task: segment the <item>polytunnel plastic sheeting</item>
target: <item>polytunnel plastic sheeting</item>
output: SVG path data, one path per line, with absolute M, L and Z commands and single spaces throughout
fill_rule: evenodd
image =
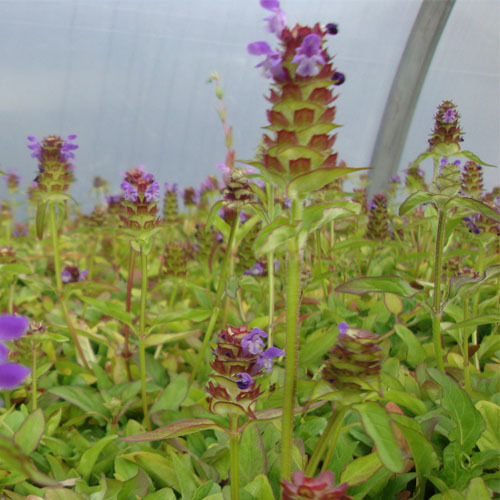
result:
M 246 54 L 246 44 L 260 39 L 275 44 L 275 38 L 265 31 L 263 19 L 267 13 L 256 0 L 193 0 L 189 2 L 142 0 L 36 0 L 0 0 L 0 163 L 2 169 L 18 168 L 23 176 L 22 188 L 35 176 L 36 165 L 26 148 L 26 135 L 77 134 L 80 148 L 76 153 L 77 183 L 72 193 L 88 209 L 93 202 L 88 196 L 94 175 L 105 176 L 116 192 L 120 181 L 120 172 L 143 163 L 159 180 L 197 186 L 209 173 L 217 173 L 215 165 L 225 160 L 224 137 L 215 109 L 216 103 L 213 86 L 205 83 L 211 71 L 218 70 L 224 87 L 229 122 L 234 128 L 235 146 L 238 158 L 252 158 L 266 122 L 264 96 L 270 83 L 254 67 L 259 59 Z M 404 47 L 420 5 L 420 0 L 281 0 L 281 7 L 287 13 L 288 25 L 335 22 L 339 24 L 339 34 L 330 38 L 329 47 L 337 68 L 346 74 L 346 83 L 338 89 L 337 122 L 342 124 L 335 147 L 341 157 L 354 167 L 368 165 L 384 107 Z M 463 114 L 467 142 L 471 136 L 468 114 L 470 107 L 487 109 L 496 97 L 484 92 L 473 94 L 470 87 L 459 85 L 443 76 L 439 68 L 431 86 L 425 83 L 403 155 L 407 163 L 425 148 L 435 108 L 443 99 L 454 98 Z M 493 21 L 484 8 L 474 8 L 475 3 L 499 7 L 496 0 L 456 0 L 468 7 L 468 18 L 482 18 L 491 27 Z M 498 163 L 498 159 L 484 151 L 486 144 L 466 145 L 484 156 L 487 161 Z M 458 62 L 457 41 L 444 51 L 446 61 Z M 498 75 L 498 66 L 479 76 L 490 85 Z M 479 36 L 471 36 L 482 26 L 479 21 L 472 25 L 469 43 L 476 47 Z M 492 135 L 495 129 L 494 111 L 490 108 L 485 117 Z M 465 51 L 471 65 L 478 59 L 468 44 Z M 462 71 L 468 63 L 461 61 L 447 71 Z M 437 52 L 433 65 L 444 58 Z M 494 52 L 489 44 L 483 43 L 484 48 Z

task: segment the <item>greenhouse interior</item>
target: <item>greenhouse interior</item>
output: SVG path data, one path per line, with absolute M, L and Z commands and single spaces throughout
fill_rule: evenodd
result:
M 0 0 L 0 405 L 0 498 L 16 500 L 489 500 L 500 496 L 500 0 L 19 0 Z

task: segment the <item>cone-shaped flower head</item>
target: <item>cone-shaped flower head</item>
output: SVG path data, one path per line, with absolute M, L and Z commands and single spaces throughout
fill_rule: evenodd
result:
M 10 192 L 14 192 L 17 191 L 20 181 L 21 178 L 17 169 L 12 169 L 7 171 L 7 175 L 5 176 L 5 180 L 7 187 Z
M 317 478 L 307 477 L 300 471 L 295 471 L 292 476 L 292 482 L 285 480 L 281 481 L 282 489 L 282 500 L 350 500 L 353 498 L 346 494 L 348 488 L 348 484 L 344 483 L 338 486 L 334 487 L 334 474 L 330 471 L 322 471 Z
M 73 151 L 79 147 L 72 142 L 77 136 L 75 135 L 69 135 L 65 140 L 58 136 L 53 135 L 47 137 L 40 141 L 33 136 L 28 137 L 29 143 L 28 147 L 32 152 L 31 156 L 39 161 L 38 167 L 39 171 L 35 180 L 37 184 L 36 188 L 42 194 L 64 193 L 68 190 L 70 184 L 74 179 L 73 171 L 74 167 L 70 161 L 75 158 Z
M 349 327 L 347 323 L 343 322 L 338 325 L 339 332 L 335 346 L 329 353 L 329 358 L 322 371 L 323 378 L 335 389 L 341 391 L 347 391 L 351 393 L 360 393 L 370 391 L 378 391 L 380 383 L 379 376 L 383 359 L 383 351 L 377 344 L 378 336 L 368 331 Z
M 250 202 L 253 198 L 253 194 L 245 170 L 238 168 L 233 168 L 228 175 L 224 176 L 225 186 L 222 193 L 228 208 L 239 208 Z
M 448 196 L 455 196 L 459 193 L 461 186 L 461 174 L 459 166 L 460 162 L 449 163 L 444 157 L 439 168 L 439 172 L 435 183 L 433 183 L 432 188 L 434 192 Z
M 480 201 L 482 195 L 483 189 L 483 174 L 482 167 L 476 163 L 472 161 L 466 161 L 462 174 L 462 178 L 461 191 L 464 196 L 473 198 Z
M 378 193 L 372 199 L 368 207 L 369 211 L 368 213 L 369 217 L 366 234 L 366 238 L 374 240 L 381 240 L 388 239 L 390 236 L 388 223 L 387 200 L 386 194 Z
M 215 358 L 210 364 L 213 370 L 207 389 L 210 395 L 210 409 L 213 413 L 222 414 L 238 413 L 254 417 L 254 409 L 261 392 L 258 380 L 265 372 L 271 371 L 274 358 L 285 355 L 284 350 L 274 347 L 266 349 L 264 340 L 268 334 L 262 330 L 255 328 L 249 331 L 247 326 L 235 327 L 230 326 L 219 333 L 217 345 L 213 351 Z
M 163 259 L 163 271 L 167 276 L 178 277 L 184 277 L 187 272 L 187 263 L 193 256 L 193 248 L 189 243 L 174 241 L 167 243 L 164 250 Z
M 16 339 L 22 336 L 27 332 L 29 325 L 29 320 L 24 317 L 5 314 L 0 316 L 0 389 L 9 390 L 23 383 L 26 378 L 30 373 L 30 369 L 24 366 L 14 362 L 8 362 L 9 348 L 2 342 Z
M 435 124 L 433 132 L 429 140 L 429 150 L 436 152 L 445 156 L 450 156 L 460 151 L 460 143 L 463 139 L 459 121 L 459 114 L 454 103 L 450 101 L 443 101 L 439 106 L 435 116 Z
M 12 264 L 16 262 L 16 253 L 12 246 L 4 245 L 0 247 L 0 264 Z
M 424 192 L 428 187 L 425 180 L 425 174 L 423 170 L 417 165 L 413 165 L 406 170 L 405 187 L 411 192 L 423 190 Z
M 164 196 L 164 211 L 163 209 L 164 222 L 167 224 L 173 224 L 177 223 L 179 219 L 178 198 L 178 187 L 176 183 L 170 185 L 168 182 L 164 184 L 165 193 Z
M 88 270 L 82 270 L 81 272 L 77 266 L 66 266 L 61 273 L 61 281 L 66 284 L 69 283 L 74 283 L 87 280 L 88 278 Z
M 145 171 L 142 165 L 137 168 L 133 168 L 127 172 L 123 173 L 124 180 L 121 184 L 122 193 L 121 210 L 120 218 L 125 228 L 129 228 L 139 233 L 143 231 L 152 229 L 160 223 L 157 214 L 158 210 L 157 206 L 160 198 L 160 188 L 158 183 L 152 174 Z
M 249 44 L 247 48 L 250 54 L 265 57 L 257 66 L 262 69 L 265 76 L 273 80 L 273 87 L 268 98 L 272 106 L 267 113 L 269 124 L 266 128 L 272 133 L 264 136 L 261 159 L 251 164 L 282 184 L 287 182 L 298 176 L 319 168 L 333 168 L 337 166 L 337 155 L 331 150 L 336 137 L 330 132 L 338 126 L 333 123 L 335 113 L 333 87 L 342 84 L 346 77 L 332 67 L 332 59 L 327 51 L 325 39 L 329 34 L 329 28 L 323 29 L 317 24 L 313 28 L 297 25 L 292 29 L 285 27 L 277 34 L 280 42 L 279 49 L 273 49 L 267 42 L 259 41 Z M 277 0 L 273 7 L 280 8 Z
M 184 189 L 183 193 L 183 197 L 184 205 L 187 207 L 192 207 L 197 206 L 200 201 L 201 192 L 193 187 L 189 186 Z

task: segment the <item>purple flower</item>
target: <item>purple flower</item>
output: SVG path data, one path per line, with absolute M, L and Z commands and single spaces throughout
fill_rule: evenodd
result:
M 256 262 L 254 266 L 250 269 L 244 271 L 243 275 L 259 276 L 263 276 L 265 271 L 263 266 L 260 262 Z
M 137 189 L 132 186 L 128 181 L 123 181 L 120 186 L 123 191 L 122 198 L 124 200 L 129 202 L 133 202 L 133 203 L 138 201 L 138 193 Z
M 297 74 L 304 77 L 317 75 L 320 71 L 319 65 L 325 64 L 325 60 L 321 53 L 321 39 L 319 35 L 315 34 L 309 34 L 304 39 L 301 45 L 297 50 L 296 54 L 292 61 L 294 63 L 298 63 Z
M 467 224 L 469 232 L 471 232 L 475 234 L 479 234 L 481 231 L 481 230 L 476 224 L 473 217 L 472 218 L 470 217 L 464 217 L 463 219 Z
M 394 175 L 390 177 L 390 182 L 393 183 L 398 183 L 398 185 L 401 181 L 401 179 L 399 175 Z
M 258 178 L 252 178 L 251 181 L 261 189 L 265 189 L 267 183 L 263 180 Z M 252 166 L 248 166 L 246 171 L 250 174 L 258 174 L 260 173 L 258 169 Z
M 334 73 L 331 78 L 331 79 L 334 83 L 334 85 L 338 86 L 342 85 L 345 81 L 345 74 L 340 72 L 334 72 Z
M 239 389 L 243 390 L 247 389 L 252 385 L 253 381 L 252 376 L 245 372 L 241 372 L 236 374 L 239 377 L 236 382 Z
M 0 342 L 0 389 L 4 389 L 9 390 L 14 388 L 23 382 L 30 372 L 30 369 L 17 363 L 7 361 L 9 352 L 8 348 L 4 344 Z M 5 314 L 0 316 L 0 341 L 12 340 L 20 337 L 25 334 L 29 326 L 29 320 L 24 317 Z
M 82 270 L 79 275 L 78 281 L 84 281 L 88 279 L 88 270 L 84 269 L 86 270 Z
M 258 371 L 263 368 L 266 372 L 270 372 L 272 370 L 273 362 L 272 360 L 277 357 L 285 355 L 284 351 L 276 347 L 272 347 L 261 353 L 255 365 L 255 370 Z
M 16 339 L 24 335 L 28 329 L 29 325 L 29 320 L 25 317 L 6 314 L 2 314 L 0 317 L 0 341 L 3 341 Z
M 282 65 L 282 55 L 279 51 L 275 51 L 264 41 L 258 41 L 250 44 L 246 47 L 250 55 L 266 55 L 266 59 L 260 63 L 256 65 L 257 68 L 262 67 L 263 75 L 267 78 L 274 78 L 277 80 L 282 80 L 286 79 L 286 72 Z
M 121 202 L 122 198 L 122 196 L 120 195 L 111 195 L 105 197 L 108 204 L 113 205 L 119 204 Z
M 73 159 L 75 156 L 73 152 L 74 150 L 78 149 L 79 146 L 70 142 L 77 138 L 77 135 L 73 134 L 68 136 L 66 140 L 63 144 L 61 148 L 61 159 L 62 161 L 66 161 L 70 159 Z
M 273 264 L 274 272 L 276 273 L 280 271 L 280 269 L 281 265 L 280 260 L 275 260 Z
M 148 187 L 145 192 L 145 198 L 146 202 L 150 203 L 159 201 L 160 197 L 160 187 L 158 182 L 157 181 L 153 181 Z
M 64 283 L 68 283 L 72 281 L 73 279 L 73 278 L 72 274 L 68 268 L 65 268 L 61 273 L 61 281 Z
M 346 335 L 348 330 L 349 326 L 346 322 L 342 322 L 338 324 L 338 328 L 341 335 Z
M 267 28 L 269 32 L 274 33 L 278 36 L 280 36 L 286 24 L 286 17 L 284 12 L 280 8 L 278 0 L 260 0 L 260 5 L 267 10 L 271 11 L 273 15 L 263 19 L 268 23 Z
M 241 342 L 241 345 L 245 354 L 250 354 L 254 355 L 260 353 L 265 345 L 263 340 L 260 338 L 267 338 L 267 333 L 259 328 L 253 328 L 250 332 L 244 336 Z
M 451 123 L 457 119 L 457 114 L 455 110 L 451 108 L 449 108 L 443 113 L 442 118 L 443 122 L 448 124 Z
M 164 183 L 164 188 L 167 193 L 178 193 L 178 187 L 177 183 L 170 184 L 167 182 Z

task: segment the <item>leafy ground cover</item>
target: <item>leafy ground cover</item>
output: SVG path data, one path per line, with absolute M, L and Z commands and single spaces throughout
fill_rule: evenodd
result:
M 286 499 L 451 499 L 479 500 L 499 497 L 500 421 L 499 253 L 500 189 L 482 186 L 482 167 L 489 166 L 464 147 L 457 106 L 448 100 L 438 106 L 429 142 L 402 179 L 394 175 L 386 192 L 367 200 L 366 169 L 349 167 L 333 151 L 336 89 L 346 78 L 335 69 L 324 40 L 337 34 L 337 25 L 288 28 L 277 0 L 260 1 L 271 14 L 265 19 L 280 45 L 274 50 L 265 42 L 250 43 L 248 52 L 265 58 L 258 65 L 271 82 L 267 128 L 256 157 L 242 168 L 237 164 L 219 78 L 213 75 L 227 149 L 221 180 L 212 175 L 199 187 L 179 191 L 174 183 L 161 185 L 143 166 L 124 172 L 120 194 L 109 196 L 107 179 L 94 179 L 96 205 L 91 214 L 83 214 L 67 193 L 74 176 L 75 136 L 30 137 L 28 146 L 37 165 L 37 179 L 20 202 L 19 177 L 14 171 L 3 172 L 11 198 L 2 202 L 0 261 L 0 382 L 3 404 L 0 410 L 0 489 L 4 498 L 61 500 Z M 31 216 L 24 225 L 16 223 L 13 214 L 22 202 Z M 347 191 L 346 179 L 358 186 Z

